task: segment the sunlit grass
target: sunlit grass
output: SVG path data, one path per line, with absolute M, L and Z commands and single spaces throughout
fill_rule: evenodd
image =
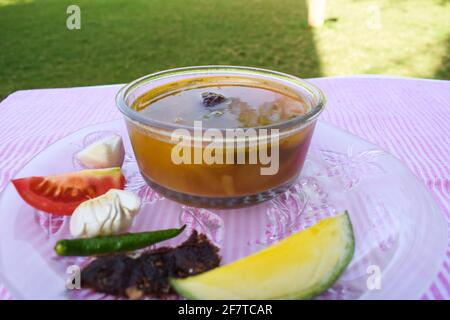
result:
M 15 5 L 19 4 L 28 3 L 32 2 L 34 0 L 0 0 L 0 7 L 10 5 Z
M 359 1 L 335 0 L 329 1 L 328 16 L 337 19 L 337 22 L 329 21 L 325 27 L 315 33 L 316 46 L 321 59 L 323 75 L 362 74 L 367 73 L 432 78 L 443 72 L 450 80 L 450 69 L 442 65 L 445 61 L 445 55 L 450 49 L 450 1 L 399 0 Z

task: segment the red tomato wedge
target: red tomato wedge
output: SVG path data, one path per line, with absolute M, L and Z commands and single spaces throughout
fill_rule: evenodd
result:
M 34 208 L 50 213 L 60 215 L 71 215 L 77 206 L 81 203 L 87 200 L 101 195 L 112 189 L 123 189 L 125 184 L 125 179 L 119 167 L 114 168 L 86 170 L 45 177 L 36 176 L 11 180 L 22 199 Z

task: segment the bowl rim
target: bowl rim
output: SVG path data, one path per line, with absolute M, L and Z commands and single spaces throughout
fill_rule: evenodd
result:
M 285 73 L 262 68 L 242 66 L 220 65 L 201 65 L 168 69 L 149 74 L 139 78 L 123 86 L 116 94 L 116 104 L 120 112 L 127 118 L 140 124 L 165 130 L 187 129 L 191 130 L 195 129 L 193 125 L 185 125 L 162 121 L 143 116 L 140 112 L 134 110 L 126 104 L 126 99 L 131 92 L 140 86 L 152 81 L 185 74 L 187 75 L 224 73 L 229 72 L 232 74 L 240 73 L 247 76 L 265 76 L 271 78 L 271 80 L 285 81 L 307 91 L 315 100 L 313 104 L 313 108 L 305 114 L 285 121 L 267 125 L 242 128 L 243 129 L 282 129 L 296 126 L 303 127 L 316 119 L 323 110 L 326 104 L 326 99 L 321 89 L 309 82 L 298 77 Z M 240 129 L 238 128 L 213 128 L 222 131 L 230 129 Z M 201 130 L 213 129 L 206 127 Z

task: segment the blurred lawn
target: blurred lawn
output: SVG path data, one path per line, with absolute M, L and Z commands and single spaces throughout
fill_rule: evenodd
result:
M 450 79 L 450 0 L 329 0 L 327 11 L 328 20 L 321 30 L 312 30 L 307 27 L 305 0 L 83 0 L 0 0 L 0 99 L 15 90 L 31 88 L 78 86 L 126 82 L 153 71 L 180 66 L 214 64 L 249 65 L 274 69 L 306 77 L 371 73 L 431 78 Z M 66 7 L 75 3 L 81 7 L 81 30 L 66 30 Z

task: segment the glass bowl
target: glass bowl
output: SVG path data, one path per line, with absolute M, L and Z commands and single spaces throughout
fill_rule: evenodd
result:
M 201 66 L 173 69 L 151 74 L 138 79 L 123 87 L 116 96 L 116 102 L 119 109 L 124 115 L 131 143 L 141 173 L 145 181 L 154 189 L 169 199 L 193 206 L 223 208 L 241 207 L 268 200 L 287 190 L 297 178 L 303 166 L 317 119 L 325 104 L 324 95 L 318 88 L 303 80 L 290 75 L 268 70 L 248 67 L 220 66 Z M 169 89 L 177 83 L 183 83 L 183 91 L 200 86 L 198 79 L 216 87 L 234 85 L 263 88 L 295 95 L 308 107 L 305 113 L 287 120 L 273 124 L 246 128 L 202 128 L 200 120 L 193 125 L 177 124 L 154 119 L 134 109 L 133 104 L 147 92 L 158 92 L 158 95 L 170 94 Z M 183 156 L 189 153 L 188 159 L 193 161 L 181 161 L 179 157 L 173 157 L 178 154 Z

